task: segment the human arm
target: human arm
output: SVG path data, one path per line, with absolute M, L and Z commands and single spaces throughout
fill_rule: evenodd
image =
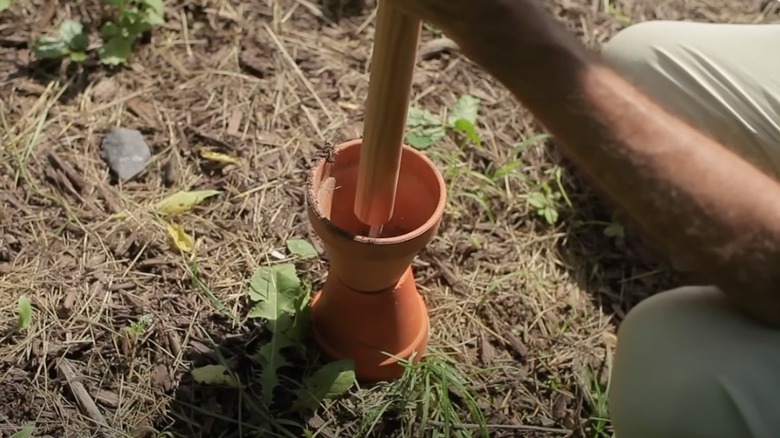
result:
M 574 36 L 563 30 L 535 0 L 488 0 L 480 2 L 465 0 L 393 0 L 402 7 L 439 26 L 459 45 L 466 55 L 503 83 L 538 119 L 554 136 L 567 155 L 598 189 L 628 214 L 644 231 L 663 243 L 668 252 L 690 259 L 699 272 L 722 289 L 734 304 L 766 322 L 780 324 L 780 185 L 726 148 L 669 114 L 587 51 Z

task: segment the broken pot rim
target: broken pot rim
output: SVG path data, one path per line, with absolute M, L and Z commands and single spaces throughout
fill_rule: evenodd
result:
M 337 225 L 323 215 L 314 191 L 316 170 L 329 160 L 329 157 L 322 158 L 315 162 L 308 172 L 305 200 L 308 208 L 316 214 L 317 219 L 323 223 L 326 227 L 336 234 L 359 243 L 378 245 L 394 245 L 412 240 L 424 234 L 429 230 L 437 225 L 442 219 L 447 200 L 446 185 L 443 176 L 431 159 L 419 151 L 403 143 L 403 149 L 421 158 L 433 171 L 440 188 L 439 199 L 433 213 L 427 221 L 412 231 L 398 236 L 381 238 L 376 238 L 350 233 Z M 357 144 L 362 144 L 362 137 L 337 144 L 333 148 L 333 153 L 332 157 L 336 157 L 340 151 Z

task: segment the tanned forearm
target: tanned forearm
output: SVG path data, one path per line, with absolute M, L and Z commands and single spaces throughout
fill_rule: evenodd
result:
M 467 55 L 500 81 L 525 105 L 552 134 L 568 156 L 593 183 L 644 230 L 662 241 L 667 250 L 690 259 L 700 273 L 722 289 L 734 304 L 766 322 L 780 326 L 780 185 L 726 148 L 666 112 L 583 48 L 574 37 L 563 31 L 551 20 L 529 19 L 527 10 L 519 11 L 513 7 L 518 1 L 506 0 L 498 7 L 483 7 L 482 2 L 473 2 L 472 21 L 466 23 L 455 18 L 464 12 L 439 7 L 436 17 L 443 17 L 438 24 L 458 43 Z M 490 26 L 473 24 L 490 21 Z

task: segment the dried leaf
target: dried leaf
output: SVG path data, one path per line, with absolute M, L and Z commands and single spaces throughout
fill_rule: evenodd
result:
M 168 233 L 172 239 L 174 246 L 181 251 L 188 253 L 191 253 L 194 249 L 194 241 L 192 237 L 187 233 L 181 225 L 173 223 L 167 225 L 167 229 Z
M 516 354 L 519 360 L 525 360 L 528 355 L 528 348 L 524 344 L 518 337 L 511 333 L 506 333 L 506 337 L 512 349 Z
M 32 309 L 31 302 L 30 298 L 24 295 L 19 298 L 18 303 L 18 313 L 17 330 L 27 330 L 31 324 L 32 318 Z
M 236 158 L 226 154 L 207 149 L 201 151 L 200 156 L 205 159 L 211 161 L 224 164 L 235 164 L 240 161 Z
M 107 219 L 111 221 L 117 220 L 115 221 L 121 221 L 125 220 L 129 218 L 129 214 L 126 212 L 119 212 L 121 213 L 116 213 L 112 215 Z
M 203 190 L 201 191 L 180 191 L 164 199 L 157 204 L 156 207 L 157 212 L 163 215 L 172 215 L 182 213 L 188 211 L 208 198 L 214 196 L 218 195 L 222 192 L 215 190 Z

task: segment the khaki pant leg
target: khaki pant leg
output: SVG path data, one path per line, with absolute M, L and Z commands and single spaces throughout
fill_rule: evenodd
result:
M 604 46 L 602 54 L 607 63 L 634 83 L 662 106 L 727 146 L 774 177 L 780 177 L 780 25 L 754 25 L 659 21 L 649 21 L 630 26 L 620 32 Z
M 609 407 L 617 438 L 780 438 L 780 330 L 768 329 L 727 306 L 724 295 L 715 287 L 686 287 L 661 293 L 645 300 L 631 310 L 619 329 L 609 396 Z
M 721 292 L 709 287 L 688 287 L 662 293 L 644 301 L 631 311 L 619 329 L 610 396 L 610 410 L 618 438 L 704 438 L 735 437 L 758 438 L 780 437 L 780 331 L 766 328 L 727 307 Z M 780 174 L 780 25 L 741 25 L 680 22 L 646 22 L 626 28 L 605 45 L 603 55 L 607 62 L 660 104 L 775 177 Z

